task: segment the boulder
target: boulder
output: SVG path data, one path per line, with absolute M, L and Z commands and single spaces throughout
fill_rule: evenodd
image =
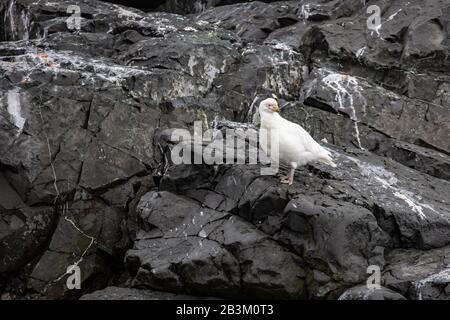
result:
M 447 246 L 442 248 L 425 251 L 410 249 L 409 250 L 401 249 L 394 250 L 388 254 L 386 258 L 388 265 L 384 270 L 383 275 L 383 279 L 386 287 L 391 288 L 402 294 L 409 299 L 428 300 L 449 300 L 450 276 L 449 252 L 450 248 Z
M 81 295 L 86 289 L 86 283 L 99 288 L 105 285 L 113 267 L 114 257 L 119 258 L 128 244 L 127 233 L 124 214 L 119 210 L 106 206 L 101 202 L 94 200 L 70 202 L 61 209 L 59 222 L 54 232 L 48 247 L 32 270 L 28 284 L 29 289 L 45 297 L 54 299 Z M 73 290 L 66 285 L 74 266 L 80 268 L 80 280 L 81 290 Z
M 49 237 L 51 236 L 57 217 L 52 207 L 38 207 L 32 208 L 26 207 L 18 209 L 5 209 L 0 206 L 0 254 L 2 258 L 0 264 L 0 273 L 14 272 L 25 266 L 29 262 L 38 256 L 40 251 L 45 247 Z
M 302 267 L 302 260 L 279 245 L 251 224 L 229 214 L 202 207 L 192 200 L 163 191 L 149 193 L 144 196 L 138 206 L 143 228 L 132 249 L 127 252 L 126 263 L 131 274 L 135 276 L 133 286 L 150 288 L 158 290 L 177 292 L 184 291 L 191 294 L 232 297 L 249 295 L 262 298 L 300 298 L 304 296 L 304 283 L 305 273 Z

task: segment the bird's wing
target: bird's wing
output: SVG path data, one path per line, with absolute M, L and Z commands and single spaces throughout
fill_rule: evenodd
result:
M 294 139 L 295 142 L 302 146 L 305 150 L 310 152 L 314 154 L 329 153 L 318 144 L 311 136 L 310 134 L 299 125 L 280 117 L 281 120 L 280 123 L 281 130 L 283 131 L 283 136 L 290 139 Z

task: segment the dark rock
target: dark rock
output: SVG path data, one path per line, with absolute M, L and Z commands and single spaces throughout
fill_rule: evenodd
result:
M 386 258 L 388 265 L 384 270 L 383 275 L 383 279 L 387 287 L 401 293 L 406 297 L 410 299 L 429 300 L 449 300 L 448 287 L 450 280 L 450 269 L 449 252 L 450 248 L 448 246 L 442 248 L 426 251 L 397 249 L 389 253 Z
M 2 258 L 0 262 L 0 273 L 4 273 L 16 271 L 38 256 L 42 249 L 44 249 L 49 237 L 53 230 L 56 219 L 56 215 L 52 207 L 44 207 L 12 209 L 7 210 L 0 207 L 0 255 Z
M 365 1 L 242 1 L 238 0 L 158 1 L 147 4 L 144 11 L 101 1 L 57 1 L 8 0 L 0 2 L 0 120 L 0 231 L 2 258 L 0 265 L 0 296 L 8 298 L 72 298 L 110 286 L 135 286 L 179 294 L 223 297 L 336 299 L 351 287 L 350 296 L 395 298 L 386 289 L 370 293 L 357 286 L 365 282 L 367 267 L 375 264 L 384 270 L 385 286 L 409 298 L 448 299 L 447 263 L 444 250 L 450 243 L 449 90 L 449 9 L 445 1 L 375 1 L 382 13 L 382 26 L 376 30 L 367 29 L 367 5 Z M 339 167 L 334 169 L 314 163 L 298 170 L 294 186 L 279 185 L 277 177 L 260 175 L 267 159 L 260 155 L 258 164 L 234 165 L 173 165 L 170 150 L 176 142 L 169 140 L 175 129 L 192 129 L 194 121 L 201 121 L 203 127 L 243 136 L 241 129 L 258 129 L 258 103 L 274 94 L 278 98 L 283 116 L 304 126 L 318 141 L 325 139 Z M 78 263 L 82 273 L 82 291 L 69 291 L 64 284 L 68 266 Z M 80 5 L 81 30 L 69 30 L 67 6 Z M 120 293 L 122 289 L 111 289 L 115 297 L 153 295 L 148 293 Z M 249 152 L 239 158 L 257 160 Z M 247 137 L 240 151 L 252 144 Z
M 25 206 L 25 205 L 17 191 L 12 188 L 10 184 L 4 176 L 0 172 L 0 208 L 9 210 L 13 209 L 17 209 Z
M 66 272 L 70 266 L 76 265 L 80 267 L 81 277 L 81 286 L 85 291 L 84 285 L 87 281 L 95 283 L 99 286 L 106 284 L 108 273 L 110 273 L 114 256 L 120 256 L 128 242 L 124 214 L 118 210 L 106 206 L 97 200 L 77 201 L 62 208 L 61 217 L 48 248 L 41 257 L 30 275 L 29 288 L 47 297 L 58 298 L 64 295 L 68 296 L 72 294 L 65 284 L 68 276 Z M 82 291 L 75 294 L 82 294 Z
M 438 151 L 411 144 L 402 142 L 396 142 L 388 155 L 393 159 L 411 168 L 445 180 L 450 180 L 449 171 L 450 173 L 450 158 L 447 154 L 439 152 Z
M 298 21 L 297 12 L 299 8 L 299 3 L 290 1 L 279 2 L 273 4 L 256 1 L 254 2 L 246 3 L 229 6 L 222 6 L 208 10 L 196 16 L 197 24 L 204 21 L 228 30 L 234 31 L 241 39 L 252 42 L 263 42 L 268 36 L 271 33 L 278 29 L 294 24 Z
M 146 169 L 144 165 L 136 159 L 130 155 L 106 144 L 93 141 L 87 150 L 88 155 L 85 160 L 80 180 L 80 186 L 88 190 L 94 191 L 99 190 L 104 190 L 114 185 L 114 183 L 123 182 L 138 174 L 144 173 Z
M 131 273 L 135 275 L 134 286 L 177 292 L 184 291 L 195 294 L 229 297 L 250 295 L 263 298 L 300 298 L 304 296 L 304 274 L 301 259 L 281 247 L 258 230 L 254 226 L 226 213 L 203 208 L 191 200 L 165 192 L 157 193 L 153 192 L 144 196 L 138 207 L 143 224 L 148 231 L 140 234 L 132 250 L 127 253 L 126 262 Z M 266 255 L 269 251 L 273 255 Z
M 360 140 L 360 134 L 357 127 L 360 122 L 387 136 L 410 143 L 416 143 L 420 140 L 427 145 L 446 152 L 450 152 L 450 146 L 443 136 L 447 134 L 447 120 L 450 116 L 449 110 L 443 110 L 443 107 L 409 99 L 390 93 L 386 90 L 351 76 L 320 68 L 317 72 L 312 72 L 310 80 L 303 86 L 301 97 L 305 105 L 310 105 L 339 114 L 351 119 L 354 123 L 355 139 L 359 139 L 362 147 L 364 147 L 364 142 Z M 433 117 L 428 121 L 423 121 L 432 113 L 439 113 L 439 119 Z
M 389 245 L 389 240 L 385 233 L 380 229 L 375 218 L 371 212 L 355 205 L 347 203 L 333 204 L 334 201 L 326 197 L 321 199 L 307 198 L 301 196 L 293 199 L 285 209 L 286 217 L 283 228 L 278 236 L 279 240 L 293 247 L 295 251 L 300 253 L 308 261 L 322 261 L 328 263 L 327 269 L 321 270 L 327 272 L 332 279 L 349 283 L 358 283 L 366 279 L 366 273 L 367 267 L 376 261 L 383 263 L 383 251 L 376 250 Z
M 186 14 L 199 13 L 209 8 L 219 6 L 223 6 L 233 4 L 237 4 L 243 2 L 249 2 L 252 4 L 253 0 L 195 0 L 191 1 L 187 0 L 167 0 L 156 9 L 158 10 L 176 13 L 181 14 Z M 261 2 L 274 2 L 278 0 L 262 0 Z M 255 1 L 255 2 L 259 2 L 261 1 Z

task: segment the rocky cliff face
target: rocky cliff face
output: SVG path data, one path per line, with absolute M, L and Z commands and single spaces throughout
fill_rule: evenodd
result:
M 76 298 L 102 288 L 84 299 L 163 299 L 205 297 L 242 297 L 300 299 L 450 299 L 450 4 L 449 0 L 415 1 L 205 1 L 162 1 L 145 12 L 97 0 L 65 1 L 1 0 L 0 7 L 0 291 L 2 299 L 49 299 Z M 281 101 L 283 116 L 304 126 L 317 140 L 326 139 L 339 168 L 335 169 L 315 164 L 300 169 L 292 186 L 279 185 L 277 177 L 260 175 L 260 165 L 174 165 L 170 160 L 171 143 L 165 139 L 165 129 L 191 128 L 196 120 L 216 129 L 249 127 L 261 99 L 274 95 Z M 374 31 L 367 28 L 367 6 L 379 5 L 382 25 Z M 81 269 L 81 290 L 67 289 L 68 267 L 75 265 Z M 370 290 L 365 286 L 370 265 L 380 269 L 382 288 Z M 70 29 L 68 6 L 76 4 L 80 9 L 80 30 Z

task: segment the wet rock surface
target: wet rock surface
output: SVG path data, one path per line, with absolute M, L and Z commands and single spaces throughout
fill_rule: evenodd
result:
M 0 4 L 0 296 L 18 299 L 115 299 L 170 299 L 202 297 L 230 298 L 235 297 L 301 299 L 449 299 L 450 191 L 450 120 L 449 27 L 450 3 L 444 0 L 422 1 L 371 1 L 382 9 L 381 28 L 368 30 L 366 7 L 362 1 L 160 1 L 144 11 L 101 1 L 57 1 L 6 0 Z M 201 121 L 204 129 L 235 130 L 257 128 L 257 107 L 263 98 L 277 95 L 285 118 L 300 124 L 333 153 L 338 169 L 313 164 L 298 170 L 293 186 L 279 185 L 277 175 L 261 175 L 262 164 L 176 165 L 170 159 L 174 144 L 167 129 L 184 128 L 192 130 L 195 121 Z M 365 286 L 368 266 L 380 267 L 382 288 L 372 291 Z M 75 265 L 81 269 L 81 290 L 69 290 L 65 284 L 69 278 L 68 267 Z M 70 30 L 68 5 L 79 5 L 81 14 L 80 30 Z

